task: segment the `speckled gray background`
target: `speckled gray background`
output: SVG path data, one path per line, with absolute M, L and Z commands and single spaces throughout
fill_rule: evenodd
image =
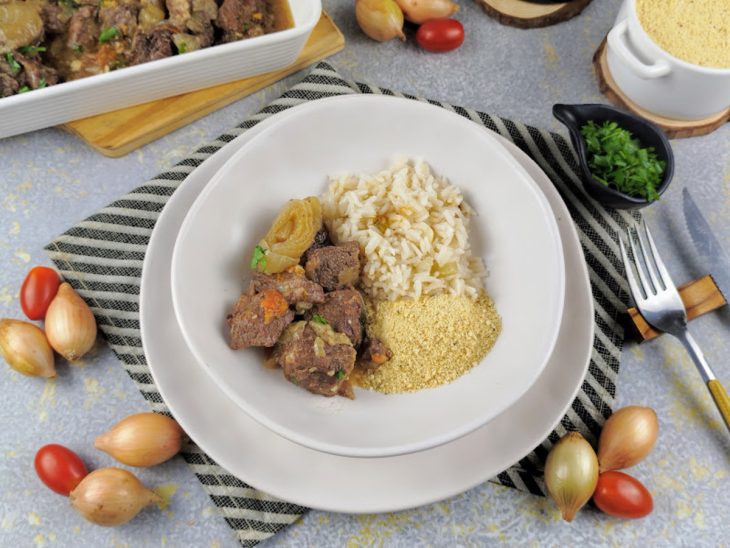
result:
M 621 521 L 587 509 L 571 524 L 562 523 L 554 506 L 548 501 L 488 483 L 446 501 L 410 511 L 384 515 L 355 516 L 313 512 L 266 544 L 288 546 L 387 546 L 582 545 L 721 546 L 730 539 L 730 440 L 693 366 L 677 342 L 665 339 L 643 346 L 626 346 L 617 394 L 619 405 L 638 404 L 656 407 L 661 423 L 660 440 L 650 457 L 631 471 L 654 493 L 655 512 L 643 520 Z M 107 530 L 80 520 L 64 499 L 40 485 L 31 465 L 37 447 L 55 440 L 76 449 L 92 468 L 112 464 L 112 459 L 92 448 L 94 437 L 126 414 L 147 410 L 147 405 L 109 350 L 101 343 L 80 365 L 60 364 L 57 381 L 24 378 L 3 365 L 0 370 L 2 432 L 0 436 L 0 546 L 236 546 L 236 541 L 185 464 L 178 459 L 138 474 L 146 484 L 160 488 L 170 501 L 167 510 L 147 510 L 127 526 Z M 551 28 L 527 31 L 500 26 L 481 12 L 471 0 L 459 0 L 467 38 L 460 50 L 441 56 L 419 51 L 412 41 L 380 44 L 367 40 L 355 26 L 352 0 L 324 0 L 325 7 L 346 35 L 347 48 L 330 60 L 347 77 L 449 101 L 558 130 L 549 110 L 554 102 L 601 102 L 589 60 L 619 10 L 619 0 L 595 0 L 579 18 Z M 183 157 L 194 148 L 261 107 L 303 76 L 299 74 L 215 113 L 120 159 L 105 159 L 62 130 L 50 129 L 0 141 L 0 317 L 21 317 L 17 291 L 30 265 L 50 264 L 41 247 L 55 235 Z M 677 165 L 675 182 L 660 203 L 645 212 L 676 280 L 683 281 L 707 273 L 695 256 L 682 224 L 679 196 L 683 187 L 689 186 L 727 250 L 730 245 L 730 126 L 709 136 L 674 142 Z M 694 322 L 697 338 L 720 377 L 730 386 L 730 311 L 724 310 Z

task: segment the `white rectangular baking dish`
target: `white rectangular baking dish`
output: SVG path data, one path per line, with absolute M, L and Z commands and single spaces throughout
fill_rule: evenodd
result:
M 293 28 L 262 36 L 215 46 L 98 75 L 88 77 L 29 92 L 0 99 L 0 138 L 6 137 L 64 123 L 73 120 L 134 105 L 284 68 L 294 62 L 319 19 L 321 12 L 321 0 L 289 0 L 294 23 Z

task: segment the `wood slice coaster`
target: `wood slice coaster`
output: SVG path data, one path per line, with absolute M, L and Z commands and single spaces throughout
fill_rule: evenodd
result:
M 676 120 L 658 115 L 650 112 L 637 105 L 623 93 L 614 80 L 610 72 L 607 61 L 606 42 L 605 37 L 594 55 L 593 62 L 597 76 L 600 90 L 611 102 L 654 123 L 664 131 L 669 138 L 681 138 L 694 137 L 709 134 L 730 121 L 730 109 L 718 115 L 700 120 Z
M 678 287 L 678 291 L 687 311 L 688 320 L 692 320 L 702 315 L 725 306 L 727 302 L 724 296 L 710 275 L 708 275 Z M 655 338 L 661 334 L 650 326 L 636 308 L 629 308 L 628 313 L 635 332 L 640 342 Z
M 345 38 L 327 13 L 323 13 L 295 63 L 280 70 L 204 89 L 70 122 L 61 127 L 77 136 L 103 155 L 110 157 L 120 157 L 197 119 L 274 83 L 289 75 L 345 48 Z
M 534 3 L 522 0 L 476 0 L 486 13 L 503 24 L 520 28 L 533 28 L 549 26 L 565 21 L 579 14 L 592 0 L 571 0 L 563 3 L 551 4 L 544 4 Z

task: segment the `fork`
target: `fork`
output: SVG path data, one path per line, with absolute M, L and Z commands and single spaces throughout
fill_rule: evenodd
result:
M 629 259 L 623 239 L 619 237 L 619 243 L 622 257 L 631 294 L 638 309 L 646 321 L 655 328 L 674 336 L 683 344 L 698 370 L 722 416 L 727 427 L 730 431 L 730 398 L 707 362 L 699 346 L 688 330 L 686 310 L 678 291 L 657 251 L 654 241 L 646 223 L 641 222 L 645 237 L 637 226 L 627 229 L 628 242 L 632 252 L 633 261 Z

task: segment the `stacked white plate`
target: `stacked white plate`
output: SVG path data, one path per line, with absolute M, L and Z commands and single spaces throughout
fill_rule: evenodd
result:
M 166 404 L 192 439 L 224 468 L 250 485 L 288 501 L 325 510 L 351 513 L 393 511 L 429 503 L 467 490 L 509 467 L 541 443 L 562 417 L 580 387 L 588 365 L 593 343 L 593 306 L 586 267 L 572 219 L 551 182 L 533 162 L 514 145 L 450 112 L 422 103 L 380 96 L 350 96 L 311 102 L 273 116 L 227 145 L 192 173 L 173 196 L 157 222 L 145 260 L 141 293 L 142 338 L 149 366 Z M 329 173 L 345 170 L 370 172 L 387 166 L 388 156 L 396 153 L 423 157 L 462 189 L 483 220 L 475 220 L 476 252 L 485 257 L 491 273 L 486 285 L 504 319 L 504 332 L 484 362 L 453 384 L 402 398 L 357 390 L 356 401 L 323 405 L 324 400 L 286 383 L 280 374 L 243 362 L 259 360 L 255 353 L 227 354 L 222 333 L 225 308 L 243 287 L 239 272 L 243 258 L 285 199 L 322 193 Z M 444 409 L 438 419 L 370 430 L 367 424 L 385 424 L 386 417 L 430 408 Z M 500 168 L 519 178 L 520 191 L 499 189 Z M 316 419 L 329 420 L 337 416 L 333 433 L 316 428 Z M 529 242 L 507 235 L 514 249 L 500 247 L 500 235 L 516 232 Z M 312 156 L 333 158 L 316 179 L 322 163 L 311 161 Z M 304 166 L 298 174 L 275 166 L 279 163 Z M 392 125 L 368 123 L 382 114 Z M 437 136 L 418 138 L 434 127 L 440 130 Z M 521 291 L 509 290 L 514 278 L 520 280 Z M 229 221 L 239 209 L 244 222 Z M 480 165 L 479 152 L 492 161 Z M 265 406 L 267 397 L 283 405 Z M 346 140 L 348 127 L 359 129 Z M 475 166 L 484 178 L 474 177 Z

